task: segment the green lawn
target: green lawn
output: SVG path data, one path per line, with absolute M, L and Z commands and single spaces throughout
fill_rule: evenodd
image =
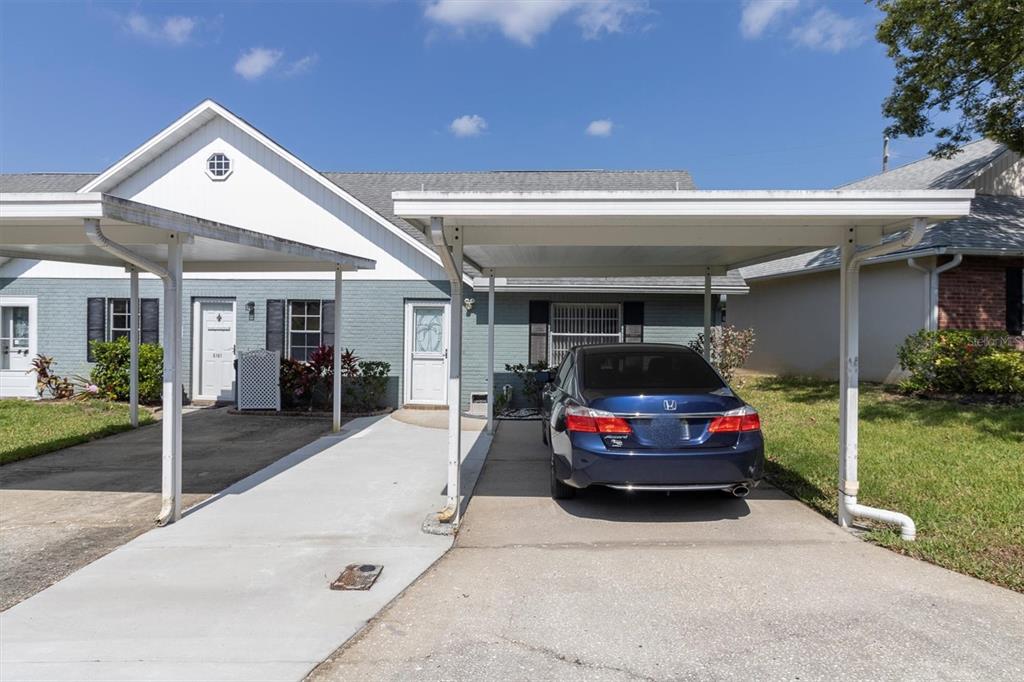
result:
M 112 403 L 96 400 L 88 402 L 0 400 L 0 465 L 27 458 L 130 429 L 129 410 L 126 404 Z M 139 422 L 143 425 L 154 421 L 149 412 L 140 407 Z
M 918 539 L 914 543 L 901 541 L 896 531 L 879 528 L 867 534 L 870 539 L 894 550 L 1019 591 L 1024 591 L 1024 410 L 1020 406 L 970 405 L 903 397 L 877 385 L 861 385 L 859 447 L 860 503 L 908 513 L 918 525 Z M 761 412 L 770 481 L 822 513 L 835 518 L 838 456 L 838 384 L 807 379 L 760 377 L 737 383 L 736 390 Z

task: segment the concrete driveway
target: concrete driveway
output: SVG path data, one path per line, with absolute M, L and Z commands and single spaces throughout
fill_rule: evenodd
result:
M 717 494 L 633 495 L 597 490 L 558 505 L 547 496 L 547 457 L 535 423 L 502 422 L 454 548 L 354 640 L 313 673 L 313 680 L 462 679 L 466 680 L 873 679 L 1024 679 L 1024 596 L 864 543 L 775 489 L 762 489 L 744 501 Z
M 0 611 L 8 608 L 154 527 L 160 507 L 161 465 L 161 425 L 155 424 L 1 467 L 0 474 Z M 188 508 L 316 439 L 331 429 L 329 419 L 229 414 L 228 408 L 192 410 L 183 419 L 183 503 Z
M 232 486 L 197 507 L 171 527 L 153 529 L 0 615 L 0 676 L 6 680 L 298 680 L 344 642 L 450 547 L 452 538 L 425 534 L 420 530 L 426 514 L 443 506 L 448 434 L 444 430 L 416 427 L 387 417 L 356 419 L 341 434 L 321 438 Z M 350 563 L 383 563 L 384 569 L 372 590 L 361 592 L 329 590 L 329 583 Z M 477 469 L 490 439 L 480 433 L 464 433 L 463 443 Z

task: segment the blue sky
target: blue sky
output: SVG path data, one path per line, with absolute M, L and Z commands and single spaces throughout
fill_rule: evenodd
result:
M 825 188 L 878 171 L 881 149 L 881 101 L 890 89 L 892 69 L 883 48 L 872 39 L 878 11 L 858 1 L 792 0 L 740 2 L 664 2 L 637 0 L 496 0 L 354 1 L 343 3 L 51 3 L 0 1 L 0 168 L 4 171 L 100 171 L 206 97 L 218 100 L 319 170 L 459 170 L 596 168 L 681 168 L 691 171 L 699 188 Z M 930 140 L 896 140 L 891 147 L 893 165 L 925 155 Z

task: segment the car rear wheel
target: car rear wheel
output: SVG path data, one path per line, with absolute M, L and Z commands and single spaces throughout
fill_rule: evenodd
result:
M 555 456 L 553 452 L 551 456 L 550 477 L 550 483 L 551 497 L 556 500 L 569 499 L 575 497 L 577 489 L 568 485 L 559 479 L 556 475 L 554 460 Z

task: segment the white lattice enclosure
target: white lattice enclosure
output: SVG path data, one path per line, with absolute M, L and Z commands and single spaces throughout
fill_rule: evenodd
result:
M 237 409 L 242 410 L 250 409 L 281 410 L 280 391 L 280 355 L 277 351 L 261 350 L 254 350 L 240 353 L 238 357 Z

